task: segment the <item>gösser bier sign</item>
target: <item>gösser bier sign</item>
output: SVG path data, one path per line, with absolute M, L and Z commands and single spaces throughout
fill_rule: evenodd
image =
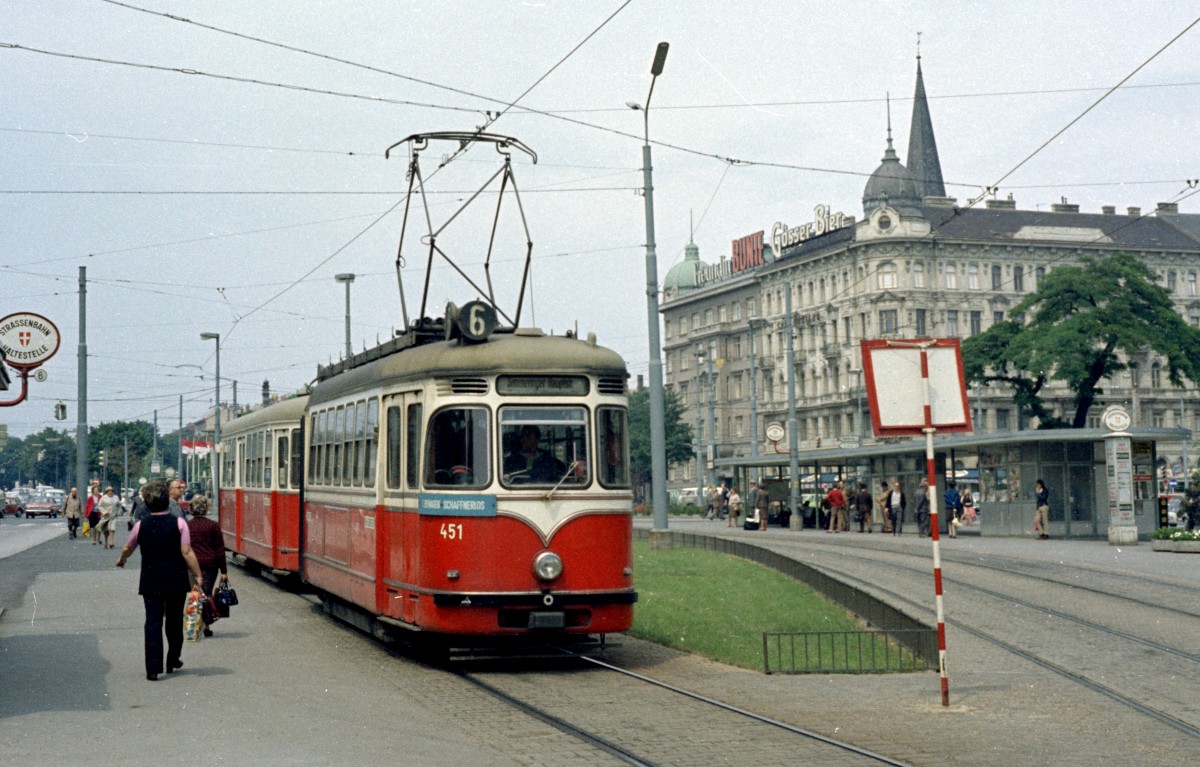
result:
M 57 328 L 51 321 L 37 314 L 24 312 L 9 315 L 0 320 L 0 346 L 3 350 L 9 365 L 19 369 L 33 369 L 43 364 L 55 355 L 60 345 L 61 337 Z

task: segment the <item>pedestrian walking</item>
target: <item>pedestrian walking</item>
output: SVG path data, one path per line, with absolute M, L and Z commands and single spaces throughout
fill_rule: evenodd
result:
M 754 503 L 755 512 L 758 518 L 760 531 L 766 531 L 769 514 L 769 509 L 771 500 L 770 493 L 767 487 L 764 484 L 759 490 Z
M 900 481 L 898 479 L 893 482 L 892 488 L 888 496 L 887 510 L 892 534 L 897 535 L 901 534 L 907 502 L 905 494 L 902 489 Z
M 203 495 L 194 495 L 191 501 L 189 511 L 192 517 L 187 523 L 192 539 L 192 548 L 198 560 L 203 579 L 203 593 L 211 599 L 214 598 L 218 570 L 223 580 L 228 579 L 226 551 L 219 523 L 207 517 L 210 507 L 209 499 Z M 205 620 L 203 635 L 210 638 L 213 634 L 211 625 Z
M 114 526 L 120 511 L 119 500 L 115 494 L 113 488 L 109 486 L 97 504 L 100 514 L 99 525 L 93 534 L 95 538 L 102 539 L 102 545 L 106 548 L 114 548 Z
M 971 525 L 974 521 L 976 516 L 975 501 L 972 493 L 969 488 L 964 488 L 961 495 L 962 508 L 963 508 L 961 521 L 962 525 L 967 526 Z
M 78 530 L 83 514 L 82 500 L 78 495 L 77 487 L 72 487 L 67 497 L 64 502 L 64 516 L 66 517 L 68 525 L 69 539 L 76 539 Z
M 93 545 L 100 545 L 102 541 L 102 536 L 98 528 L 101 517 L 101 512 L 99 508 L 99 502 L 101 497 L 100 490 L 98 485 L 94 485 L 90 490 L 89 496 L 87 500 L 86 513 Z
M 184 491 L 184 484 L 182 480 L 178 479 L 171 479 L 168 484 L 168 492 L 170 500 L 169 507 L 172 515 L 185 520 L 187 517 L 179 503 Z
M 842 490 L 843 486 L 842 481 L 834 482 L 832 487 L 827 494 L 825 499 L 830 505 L 830 525 L 828 532 L 835 533 L 849 530 L 846 509 L 846 500 Z
M 141 495 L 150 514 L 134 526 L 116 563 L 117 568 L 123 568 L 135 549 L 142 548 L 138 593 L 143 597 L 145 612 L 144 635 L 145 667 L 147 680 L 156 681 L 164 669 L 163 654 L 164 630 L 166 637 L 166 672 L 171 673 L 183 666 L 182 659 L 184 603 L 191 583 L 201 589 L 203 581 L 199 563 L 191 547 L 190 532 L 186 523 L 170 514 L 167 484 L 156 479 L 143 487 Z
M 1035 484 L 1035 500 L 1036 506 L 1034 524 L 1034 533 L 1037 534 L 1039 539 L 1049 539 L 1048 531 L 1049 503 L 1049 492 L 1042 479 L 1038 479 Z
M 891 532 L 891 526 L 888 522 L 890 486 L 886 480 L 882 480 L 880 487 L 880 494 L 877 498 L 876 511 L 879 517 L 879 521 L 881 525 L 881 532 L 886 533 Z
M 953 538 L 957 538 L 957 530 L 962 511 L 962 503 L 960 494 L 956 487 L 956 482 L 950 479 L 947 483 L 947 489 L 944 494 L 944 505 L 947 516 L 948 537 Z
M 855 508 L 854 519 L 860 524 L 859 533 L 864 532 L 864 521 L 866 525 L 866 532 L 873 532 L 873 525 L 871 521 L 872 512 L 875 502 L 866 484 L 860 482 L 858 491 L 854 497 L 854 502 Z
M 915 516 L 918 527 L 918 534 L 922 537 L 930 537 L 931 533 L 930 514 L 930 501 L 928 481 L 927 477 L 922 477 L 917 490 L 914 495 L 915 505 Z
M 739 524 L 743 506 L 743 501 L 736 487 L 732 487 L 729 492 L 728 501 L 728 515 L 729 521 L 727 526 L 734 527 Z

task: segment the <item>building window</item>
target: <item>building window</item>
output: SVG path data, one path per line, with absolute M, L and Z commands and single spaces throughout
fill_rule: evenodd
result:
M 712 308 L 710 308 L 705 310 L 704 319 L 705 326 L 708 327 L 712 325 L 714 317 Z
M 756 317 L 756 302 L 754 298 L 750 298 L 746 300 L 746 313 L 748 317 Z
M 996 427 L 998 431 L 1010 431 L 1010 411 L 1007 409 L 996 409 Z
M 926 309 L 917 309 L 915 312 L 915 334 L 919 337 L 924 337 L 927 335 L 926 324 Z
M 896 334 L 898 330 L 897 310 L 881 310 L 879 313 L 880 333 L 884 335 Z
M 917 262 L 912 265 L 913 285 L 914 288 L 925 288 L 925 273 L 924 264 L 921 262 Z
M 945 287 L 949 289 L 957 289 L 957 275 L 956 266 L 952 264 L 947 264 L 945 267 Z
M 1177 276 L 1175 271 L 1167 271 L 1167 290 L 1172 293 L 1175 292 L 1177 283 Z
M 692 313 L 691 321 L 692 327 L 697 330 L 701 328 L 702 326 L 700 322 L 700 316 L 699 312 Z
M 1161 366 L 1156 362 L 1151 369 L 1151 386 L 1156 389 L 1161 388 L 1162 386 L 1162 371 Z
M 991 267 L 992 289 L 995 290 L 1002 290 L 1002 271 L 1000 265 L 994 265 Z
M 1189 272 L 1187 276 L 1187 296 L 1197 296 L 1197 276 L 1195 272 Z
M 727 321 L 727 306 L 723 304 L 718 307 L 718 322 L 723 323 Z
M 742 356 L 742 336 L 738 335 L 733 338 L 731 344 L 731 351 L 730 355 L 731 359 L 740 359 Z
M 1024 292 L 1024 287 L 1023 281 L 1024 275 L 1024 271 L 1022 266 L 1013 266 L 1013 287 L 1015 292 Z
M 1036 290 L 1040 288 L 1045 275 L 1046 271 L 1044 267 L 1037 267 L 1035 270 L 1035 282 L 1034 289 Z
M 849 316 L 842 318 L 843 328 L 843 335 L 848 343 L 851 339 L 851 320 Z
M 736 321 L 741 320 L 742 316 L 742 307 L 741 302 L 733 302 L 732 308 L 733 320 Z
M 993 324 L 998 324 L 1004 321 L 1004 313 L 1001 311 L 993 311 Z
M 878 285 L 879 289 L 893 289 L 897 288 L 897 270 L 895 262 L 887 262 L 880 266 L 878 274 Z
M 946 316 L 946 332 L 948 336 L 959 336 L 958 319 L 958 310 L 948 310 Z
M 1196 315 L 1192 315 L 1188 318 L 1192 327 L 1200 327 L 1200 316 Z
M 744 424 L 744 420 L 743 416 L 735 416 L 733 429 L 735 438 L 740 438 L 743 436 Z
M 979 289 L 979 269 L 977 264 L 970 264 L 967 269 L 967 288 L 971 290 L 975 290 Z
M 982 332 L 981 323 L 981 311 L 971 311 L 969 316 L 970 334 L 972 336 L 978 335 Z
M 1166 428 L 1166 420 L 1163 411 L 1154 411 L 1152 415 L 1153 428 Z

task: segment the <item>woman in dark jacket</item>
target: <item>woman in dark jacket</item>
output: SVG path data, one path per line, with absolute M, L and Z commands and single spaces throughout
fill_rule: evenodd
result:
M 187 523 L 191 534 L 192 546 L 199 562 L 203 578 L 203 592 L 211 599 L 214 593 L 218 569 L 223 579 L 227 579 L 227 561 L 222 532 L 218 522 L 208 518 L 209 501 L 205 495 L 196 495 L 191 499 L 189 511 L 192 517 Z M 203 633 L 205 637 L 213 636 L 211 627 L 206 621 Z
M 144 630 L 146 677 L 153 682 L 163 670 L 163 636 L 165 631 L 167 643 L 166 672 L 171 673 L 182 666 L 183 624 L 185 598 L 191 584 L 200 587 L 202 580 L 199 563 L 190 545 L 190 534 L 186 523 L 170 514 L 167 483 L 156 479 L 143 486 L 142 497 L 151 514 L 134 526 L 115 566 L 122 568 L 135 549 L 141 547 L 141 569 L 138 593 L 143 596 L 146 616 Z

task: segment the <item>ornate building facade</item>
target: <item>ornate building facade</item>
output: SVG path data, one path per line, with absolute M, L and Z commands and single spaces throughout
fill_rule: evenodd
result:
M 768 427 L 787 423 L 787 342 L 792 337 L 800 450 L 870 443 L 870 421 L 861 378 L 860 340 L 873 338 L 970 337 L 1009 317 L 1009 312 L 1053 267 L 1119 251 L 1135 255 L 1159 275 L 1180 313 L 1191 325 L 1200 326 L 1200 215 L 1180 214 L 1174 204 L 1161 203 L 1149 216 L 1134 208 L 1083 212 L 1065 200 L 1048 210 L 1020 210 L 1013 198 L 987 200 L 983 206 L 962 205 L 946 195 L 919 60 L 906 167 L 893 148 L 890 124 L 883 158 L 864 188 L 862 218 L 832 212 L 827 205 L 816 206 L 810 222 L 794 228 L 782 223 L 734 241 L 731 255 L 706 265 L 694 243 L 665 279 L 662 307 L 665 381 L 681 398 L 693 427 L 699 427 L 701 453 L 718 457 L 766 455 L 787 450 L 787 442 L 767 439 Z M 1195 390 L 1171 387 L 1161 362 L 1148 353 L 1133 373 L 1107 383 L 1105 395 L 1092 407 L 1090 420 L 1097 422 L 1106 405 L 1120 403 L 1131 409 L 1136 427 L 1192 428 L 1200 401 Z M 977 433 L 1006 432 L 1035 428 L 1013 403 L 1011 391 L 998 385 L 969 391 Z M 1187 467 L 1186 444 L 1159 447 L 1168 471 Z M 671 469 L 671 487 L 696 487 L 695 461 Z M 1073 414 L 1070 391 L 1053 388 L 1046 399 L 1057 414 Z M 785 312 L 790 292 L 791 322 Z

